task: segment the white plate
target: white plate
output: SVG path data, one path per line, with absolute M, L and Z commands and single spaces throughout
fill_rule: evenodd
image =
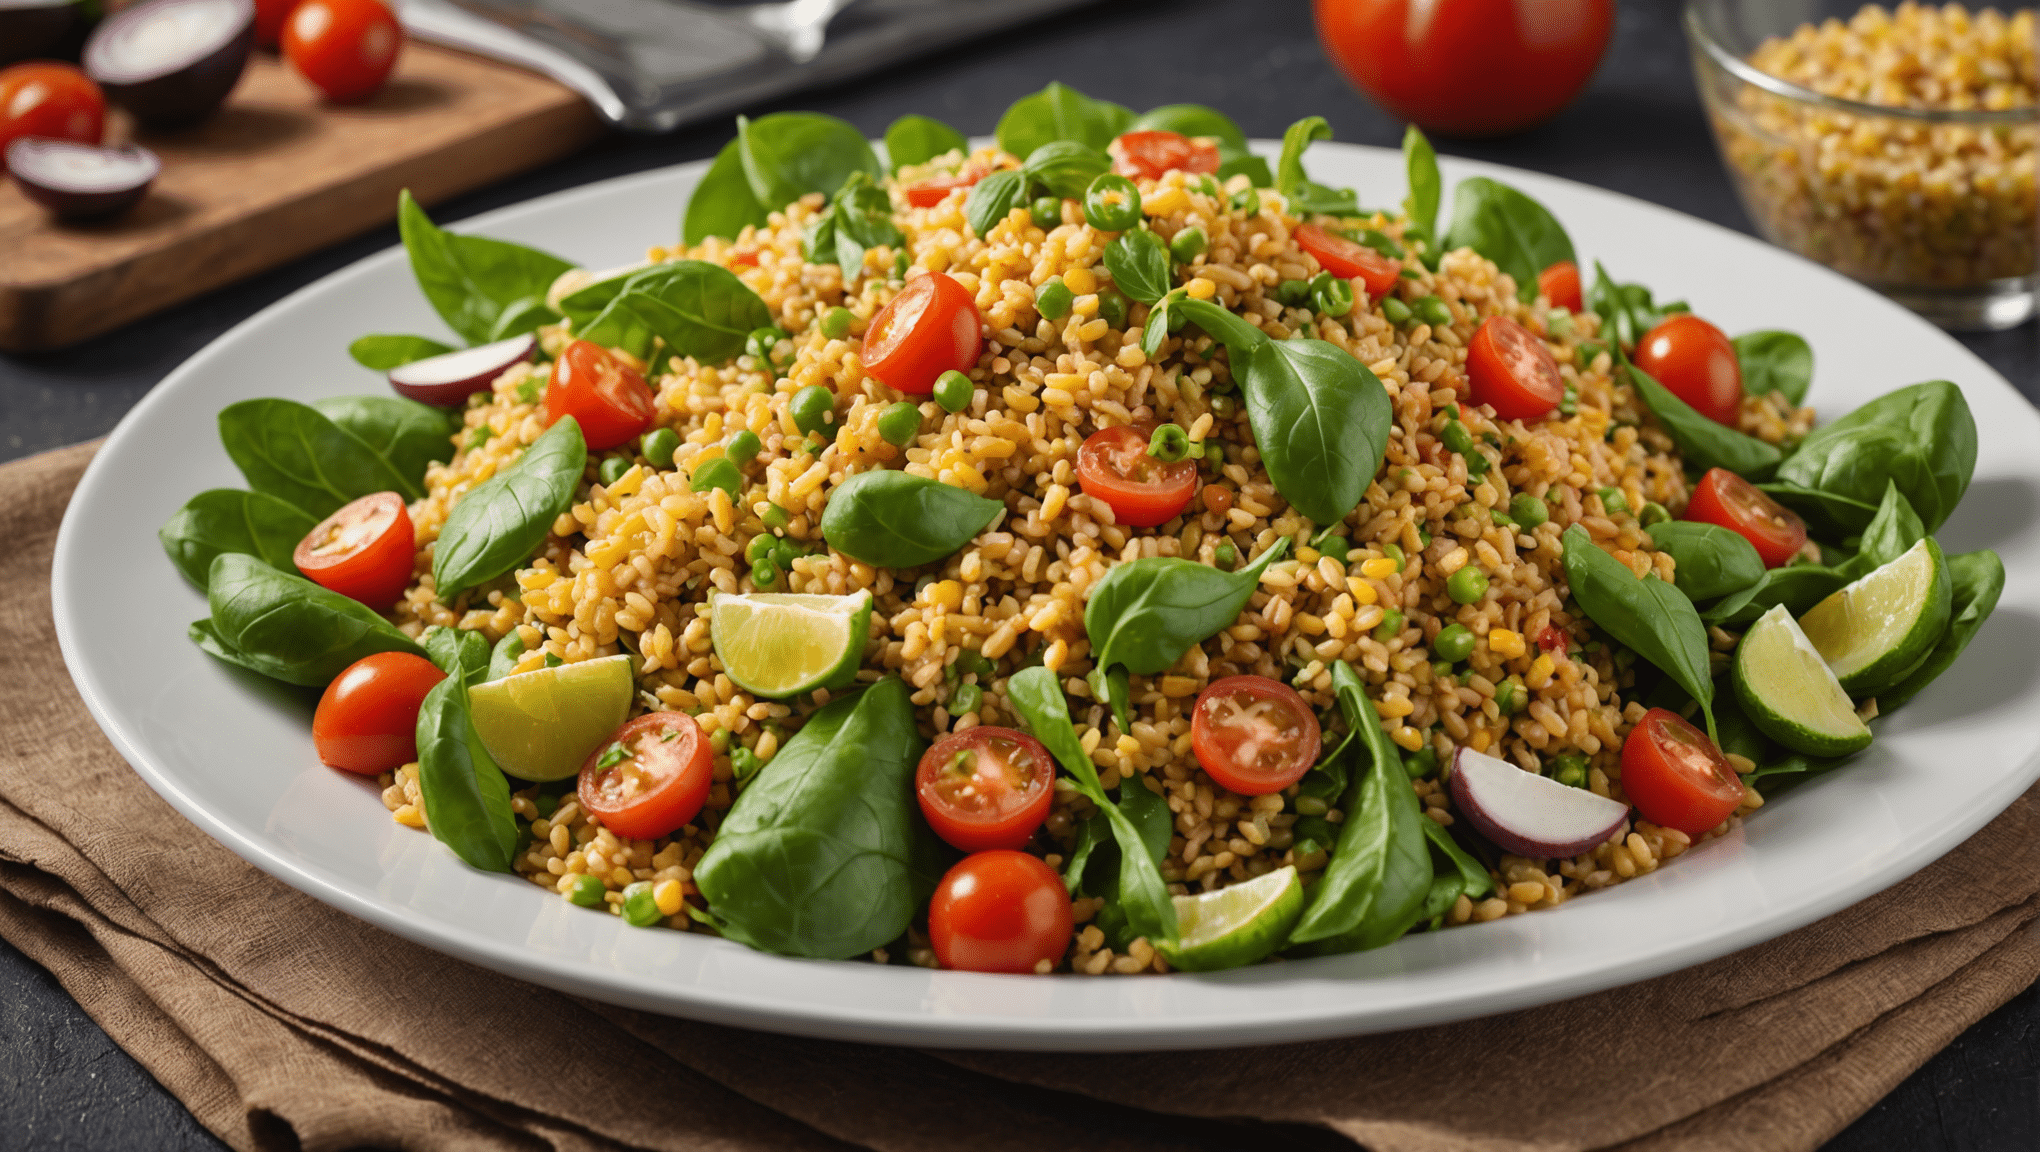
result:
M 714 1021 L 837 1038 L 964 1047 L 1111 1049 L 1219 1046 L 1387 1030 L 1522 1008 L 1657 975 L 1779 935 L 1880 890 L 1937 858 L 1990 819 L 2040 775 L 2040 580 L 2040 417 L 2005 381 L 1949 337 L 1871 292 L 1780 249 L 1640 201 L 1533 173 L 1447 159 L 1447 180 L 1483 173 L 1513 182 L 1553 209 L 1588 256 L 1672 299 L 1684 298 L 1730 333 L 1777 326 L 1801 331 L 1817 351 L 1812 399 L 1828 419 L 1894 387 L 1930 378 L 1951 378 L 1967 391 L 1982 437 L 1975 484 L 1940 538 L 1950 553 L 1993 546 L 2010 576 L 1995 618 L 1954 669 L 1878 730 L 1878 743 L 1857 763 L 1768 805 L 1739 835 L 1709 844 L 1654 874 L 1547 912 L 1410 938 L 1375 952 L 1213 974 L 1131 978 L 1004 977 L 780 958 L 700 935 L 636 929 L 574 906 L 520 879 L 471 871 L 428 836 L 393 823 L 370 784 L 317 764 L 304 700 L 204 656 L 184 635 L 206 606 L 161 554 L 154 532 L 187 497 L 207 487 L 243 484 L 217 442 L 214 415 L 229 402 L 256 396 L 316 397 L 381 389 L 344 351 L 363 332 L 443 332 L 415 286 L 401 248 L 383 252 L 290 295 L 228 332 L 166 377 L 120 424 L 80 483 L 57 540 L 53 585 L 57 635 L 83 698 L 119 750 L 178 811 L 254 865 L 315 897 L 420 943 L 521 978 L 606 1001 Z M 461 226 L 542 247 L 597 269 L 639 259 L 648 245 L 670 241 L 700 163 L 593 184 L 474 218 Z M 1309 159 L 1318 179 L 1358 188 L 1368 205 L 1402 198 L 1401 157 L 1387 150 L 1319 144 Z

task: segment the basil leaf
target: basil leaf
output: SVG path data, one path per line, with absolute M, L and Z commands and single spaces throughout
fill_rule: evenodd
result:
M 1337 345 L 1312 339 L 1264 340 L 1250 355 L 1244 375 L 1238 375 L 1251 427 L 1268 475 L 1286 501 L 1319 525 L 1337 524 L 1361 502 L 1383 459 L 1394 415 L 1383 386 L 1367 367 Z
M 619 348 L 629 352 L 640 361 L 649 361 L 652 354 L 655 336 L 650 325 L 639 313 L 631 300 L 627 299 L 620 288 L 596 314 L 585 323 L 576 320 L 572 326 L 573 338 L 591 342 L 606 348 Z
M 811 263 L 836 263 L 842 269 L 846 282 L 862 275 L 867 249 L 883 246 L 904 248 L 906 238 L 892 222 L 890 202 L 883 190 L 871 185 L 862 173 L 854 173 L 829 206 L 809 225 L 804 240 L 806 260 Z
M 1978 633 L 1997 605 L 2006 579 L 2002 562 L 1993 550 L 1981 550 L 1947 558 L 1953 593 L 1953 608 L 1948 629 L 1923 662 L 1897 686 L 1878 696 L 1880 712 L 1888 713 L 1908 702 L 1920 691 L 1949 668 Z
M 449 346 L 438 341 L 415 335 L 389 334 L 372 334 L 358 338 L 349 345 L 349 353 L 360 365 L 378 371 L 385 371 L 455 350 Z
M 427 464 L 450 461 L 454 453 L 453 440 L 460 416 L 398 396 L 359 395 L 322 398 L 312 402 L 311 406 L 341 428 L 359 438 L 422 491 Z
M 774 321 L 770 307 L 735 274 L 722 266 L 699 260 L 682 260 L 652 265 L 632 275 L 611 307 L 627 310 L 645 330 L 663 340 L 671 352 L 709 364 L 723 364 L 742 353 L 749 333 Z
M 1187 288 L 1179 288 L 1168 293 L 1158 305 L 1166 324 L 1171 318 L 1170 311 L 1180 314 L 1226 346 L 1237 378 L 1259 347 L 1271 339 L 1266 334 L 1233 312 L 1208 300 L 1196 300 L 1187 297 Z M 1158 329 L 1151 315 L 1149 324 L 1143 335 L 1144 343 Z M 1155 344 L 1159 348 L 1160 339 L 1156 337 Z
M 973 185 L 964 205 L 966 220 L 973 234 L 981 238 L 988 236 L 991 230 L 1025 202 L 1028 181 L 1019 171 L 1003 170 L 988 175 Z
M 1895 482 L 1930 534 L 1943 524 L 1966 492 L 1975 466 L 1977 437 L 1974 419 L 1959 387 L 1947 381 L 1928 381 L 1885 394 L 1829 424 L 1815 429 L 1777 471 L 1777 480 L 1790 487 L 1782 490 L 1796 508 L 1806 508 L 1850 534 L 1862 531 L 1870 521 L 1888 482 Z
M 355 499 L 382 491 L 397 491 L 408 501 L 422 498 L 422 488 L 356 435 L 342 428 L 312 406 L 273 397 L 240 401 L 222 410 L 217 420 L 225 450 L 254 490 L 275 496 L 321 519 Z
M 829 494 L 822 519 L 823 536 L 830 547 L 876 568 L 911 568 L 953 555 L 1004 511 L 1004 504 L 933 479 L 893 469 L 878 469 L 853 475 Z
M 460 679 L 465 687 L 481 682 L 487 675 L 491 657 L 490 647 L 481 632 L 434 625 L 425 629 L 418 642 L 428 660 L 448 676 Z
M 1597 260 L 1594 281 L 1587 293 L 1585 305 L 1602 318 L 1601 335 L 1616 340 L 1618 347 L 1632 347 L 1653 328 L 1669 315 L 1690 311 L 1684 302 L 1655 303 L 1651 291 L 1640 284 L 1616 283 Z
M 1233 176 L 1243 174 L 1247 176 L 1252 187 L 1259 188 L 1273 187 L 1274 180 L 1265 157 L 1253 154 L 1244 147 L 1221 143 L 1219 147 L 1220 165 L 1214 176 L 1222 183 L 1230 180 Z
M 1235 122 L 1222 113 L 1201 104 L 1183 103 L 1155 107 L 1135 118 L 1122 132 L 1157 130 L 1174 132 L 1189 138 L 1214 137 L 1222 146 L 1229 145 L 1244 152 L 1248 140 Z
M 1745 626 L 1752 623 L 1771 607 L 1782 604 L 1797 617 L 1848 583 L 1848 578 L 1831 568 L 1807 564 L 1768 569 L 1757 583 L 1741 591 L 1729 595 L 1709 607 L 1701 616 L 1705 623 L 1727 627 Z
M 1672 556 L 1675 563 L 1675 586 L 1696 603 L 1735 593 L 1751 587 L 1764 577 L 1765 564 L 1753 545 L 1740 534 L 1713 524 L 1694 521 L 1672 521 L 1651 525 L 1645 529 L 1655 550 Z
M 1311 142 L 1333 139 L 1333 133 L 1323 116 L 1310 116 L 1295 122 L 1285 130 L 1282 147 L 1276 168 L 1276 190 L 1287 198 L 1309 181 L 1300 162 L 1302 155 Z
M 242 655 L 244 665 L 281 681 L 321 688 L 356 660 L 381 651 L 421 652 L 416 643 L 372 609 L 296 575 L 282 572 L 251 555 L 221 552 L 213 561 L 206 581 L 212 631 L 218 641 Z
M 519 629 L 513 628 L 492 648 L 483 680 L 490 681 L 501 679 L 512 672 L 526 648 Z
M 464 677 L 450 674 L 428 692 L 419 709 L 415 738 L 419 757 L 418 780 L 431 834 L 469 866 L 485 871 L 510 872 L 518 834 L 507 781 L 474 732 Z
M 842 119 L 811 112 L 781 112 L 753 120 L 738 116 L 738 153 L 747 182 L 758 203 L 775 212 L 807 194 L 817 192 L 833 197 L 853 173 L 861 172 L 875 181 L 884 174 L 862 131 Z
M 572 322 L 572 329 L 578 338 L 585 338 L 582 331 L 605 311 L 623 291 L 630 278 L 649 267 L 649 263 L 640 263 L 613 270 L 566 295 L 560 300 L 560 311 Z
M 189 624 L 187 631 L 187 638 L 203 652 L 222 661 L 261 675 L 268 676 L 267 669 L 222 640 L 208 617 Z
M 1637 394 L 1675 443 L 1689 467 L 1704 470 L 1719 466 L 1755 482 L 1770 478 L 1784 458 L 1776 446 L 1727 427 L 1699 413 L 1648 374 L 1622 357 Z
M 1759 396 L 1780 391 L 1794 406 L 1802 403 L 1810 385 L 1813 369 L 1813 354 L 1809 344 L 1797 334 L 1779 329 L 1743 333 L 1732 340 L 1738 359 L 1745 393 Z
M 1028 180 L 1046 188 L 1049 193 L 1062 198 L 1082 198 L 1093 180 L 1111 168 L 1111 158 L 1104 152 L 1073 140 L 1055 140 L 1038 147 L 1026 160 L 1021 172 Z
M 1158 236 L 1143 228 L 1121 233 L 1107 244 L 1103 262 L 1115 285 L 1129 297 L 1142 303 L 1152 304 L 1160 300 L 1173 286 L 1168 248 Z
M 504 306 L 486 338 L 486 342 L 494 342 L 533 332 L 541 326 L 555 323 L 563 317 L 548 304 L 543 295 L 535 295 L 520 298 Z
M 552 523 L 567 510 L 586 467 L 585 443 L 576 419 L 564 416 L 522 452 L 518 460 L 461 496 L 448 513 L 434 551 L 435 590 L 443 601 L 450 601 L 458 592 L 498 577 L 526 562 L 550 532 Z
M 1406 129 L 1402 147 L 1404 154 L 1409 192 L 1404 204 L 1409 219 L 1423 230 L 1426 235 L 1436 235 L 1437 216 L 1442 194 L 1442 178 L 1435 151 L 1423 133 L 1413 124 Z
M 507 241 L 448 232 L 436 227 L 406 190 L 400 193 L 398 217 L 400 233 L 417 280 L 425 296 L 449 327 L 471 344 L 486 343 L 507 305 L 529 297 L 543 299 L 553 282 L 573 265 L 549 254 Z
M 181 573 L 200 588 L 206 588 L 213 559 L 223 553 L 243 553 L 286 573 L 296 573 L 293 557 L 297 545 L 318 523 L 314 517 L 281 499 L 261 493 L 227 489 L 212 489 L 195 495 L 159 530 L 158 537 L 169 557 Z
M 1575 524 L 1563 533 L 1563 559 L 1572 598 L 1588 618 L 1619 642 L 1667 674 L 1703 707 L 1711 737 L 1716 729 L 1711 707 L 1714 693 L 1706 629 L 1691 601 L 1674 587 L 1649 574 L 1639 580 L 1628 568 L 1593 543 L 1585 530 Z
M 1420 823 L 1426 837 L 1437 850 L 1446 857 L 1461 881 L 1459 890 L 1471 898 L 1481 898 L 1494 888 L 1494 880 L 1485 866 L 1455 840 L 1446 828 L 1425 817 Z
M 923 115 L 911 114 L 896 119 L 885 132 L 884 139 L 889 162 L 889 171 L 896 173 L 903 166 L 923 164 L 936 157 L 952 152 L 969 153 L 967 138 L 946 123 Z
M 1178 923 L 1170 894 L 1139 827 L 1121 804 L 1113 803 L 1100 784 L 1095 767 L 1083 750 L 1069 717 L 1068 704 L 1054 673 L 1039 665 L 1017 671 L 1006 682 L 1006 700 L 1108 822 L 1121 854 L 1120 905 L 1134 934 L 1147 937 L 1151 942 L 1174 942 Z
M 1469 177 L 1456 187 L 1452 222 L 1444 243 L 1446 251 L 1469 246 L 1515 279 L 1518 297 L 1526 303 L 1536 299 L 1538 274 L 1554 263 L 1576 260 L 1574 248 L 1562 225 L 1537 201 L 1511 186 L 1483 177 Z
M 711 235 L 734 241 L 747 227 L 764 227 L 769 221 L 770 210 L 760 203 L 746 176 L 737 141 L 733 139 L 722 148 L 691 194 L 683 215 L 682 228 L 683 243 L 692 248 Z
M 1023 97 L 1010 106 L 1002 116 L 994 132 L 1000 149 L 1025 161 L 1038 147 L 1056 140 L 1074 141 L 1101 151 L 1133 122 L 1134 114 L 1124 106 L 1094 99 L 1060 82 L 1052 82 L 1041 91 Z

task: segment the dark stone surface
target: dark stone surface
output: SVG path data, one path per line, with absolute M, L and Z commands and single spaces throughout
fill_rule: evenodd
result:
M 829 111 L 878 136 L 893 117 L 912 110 L 938 116 L 971 133 L 988 133 L 1009 101 L 1055 77 L 1135 107 L 1191 100 L 1224 108 L 1252 135 L 1274 137 L 1298 115 L 1325 114 L 1343 140 L 1394 145 L 1401 126 L 1350 90 L 1321 56 L 1304 5 L 1180 0 L 1106 5 L 891 68 L 872 78 L 802 94 L 779 105 Z M 1697 104 L 1674 0 L 1633 0 L 1623 5 L 1615 42 L 1588 92 L 1550 124 L 1500 142 L 1440 141 L 1442 151 L 1540 170 L 1624 192 L 1747 232 L 1751 228 L 1724 175 Z M 98 1028 L 45 972 L 12 949 L 0 944 L 0 1146 L 148 1152 L 222 1147 Z M 397 241 L 389 227 L 66 351 L 0 359 L 0 461 L 102 435 L 164 374 L 215 336 L 285 293 Z M 2040 1147 L 2040 991 L 2030 989 L 1965 1033 L 1829 1145 L 1829 1152 L 1869 1152 L 1904 1146 L 1918 1152 L 1989 1152 Z M 451 220 L 601 178 L 711 155 L 729 133 L 717 124 L 658 138 L 613 138 L 567 160 L 439 207 L 434 215 Z M 2040 399 L 2040 328 L 2032 324 L 2008 333 L 1964 339 L 2031 398 Z

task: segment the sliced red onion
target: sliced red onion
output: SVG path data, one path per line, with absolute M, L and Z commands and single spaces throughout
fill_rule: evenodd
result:
M 251 0 L 146 0 L 102 22 L 87 43 L 83 57 L 84 70 L 103 88 L 108 98 L 125 108 L 149 129 L 165 130 L 186 126 L 208 117 L 222 103 L 238 81 L 255 41 L 255 9 Z
M 5 152 L 6 167 L 27 196 L 64 219 L 80 220 L 108 216 L 125 210 L 140 200 L 162 168 L 159 158 L 150 150 L 134 145 L 104 147 L 42 137 L 22 137 L 11 142 Z
M 531 359 L 538 345 L 534 335 L 525 334 L 488 344 L 441 354 L 392 369 L 387 375 L 392 387 L 407 398 L 435 406 L 450 407 L 464 402 L 469 395 L 487 388 L 495 378 L 514 364 Z
M 1506 852 L 1535 859 L 1568 858 L 1590 850 L 1612 837 L 1630 814 L 1626 804 L 1524 770 L 1514 764 L 1462 747 L 1455 754 L 1449 787 L 1456 808 L 1479 833 Z

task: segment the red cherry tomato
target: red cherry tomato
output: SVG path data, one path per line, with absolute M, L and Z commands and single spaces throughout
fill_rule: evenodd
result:
M 1480 325 L 1468 346 L 1466 365 L 1473 403 L 1491 406 L 1502 420 L 1537 418 L 1555 409 L 1564 397 L 1564 383 L 1554 357 L 1539 339 L 1514 320 L 1500 316 L 1491 316 Z
M 930 903 L 928 920 L 931 945 L 944 968 L 983 972 L 1032 973 L 1045 961 L 1051 966 L 1059 962 L 1068 948 L 1074 929 L 1069 895 L 1061 877 L 1038 857 L 1014 850 L 989 850 L 968 856 L 943 876 Z
M 1124 133 L 1108 145 L 1115 173 L 1132 178 L 1158 179 L 1172 169 L 1194 174 L 1216 173 L 1221 165 L 1217 144 L 1207 139 L 1193 139 L 1174 132 L 1157 130 Z
M 1293 235 L 1299 246 L 1317 260 L 1321 267 L 1336 277 L 1362 280 L 1370 297 L 1379 298 L 1387 294 L 1398 282 L 1403 267 L 1399 262 L 1375 250 L 1313 224 L 1304 224 L 1296 228 Z
M 1538 290 L 1553 307 L 1562 308 L 1575 313 L 1583 311 L 1583 299 L 1578 266 L 1571 261 L 1560 261 L 1544 269 L 1538 277 Z
M 680 711 L 652 712 L 626 722 L 590 755 L 580 771 L 577 794 L 583 807 L 619 836 L 650 841 L 670 834 L 694 819 L 706 801 L 713 779 L 714 759 L 712 747 L 692 717 Z
M 932 393 L 936 379 L 947 370 L 967 371 L 976 365 L 982 345 L 981 321 L 973 296 L 959 283 L 945 273 L 933 273 L 910 280 L 902 291 L 875 316 L 864 337 L 861 360 L 869 373 L 896 390 L 913 396 Z
M 653 423 L 657 400 L 640 373 L 599 346 L 584 340 L 570 343 L 555 364 L 542 400 L 547 425 L 569 415 L 578 421 L 588 449 L 600 451 L 615 447 L 642 434 Z
M 1684 519 L 1714 524 L 1740 534 L 1754 546 L 1767 568 L 1786 564 L 1804 548 L 1809 535 L 1803 519 L 1736 474 L 1723 468 L 1710 468 L 1693 491 Z
M 1080 486 L 1085 493 L 1102 499 L 1112 508 L 1117 523 L 1140 528 L 1158 526 L 1181 514 L 1195 496 L 1198 486 L 1197 467 L 1193 460 L 1166 462 L 1147 454 L 1151 431 L 1125 426 L 1103 428 L 1086 438 L 1079 450 L 1077 468 Z
M 1318 35 L 1332 60 L 1356 86 L 1399 118 L 1449 135 L 1493 135 L 1515 131 L 1545 120 L 1567 104 L 1585 86 L 1610 38 L 1616 10 L 1612 0 L 1315 0 Z
M 106 103 L 100 88 L 79 69 L 69 64 L 45 61 L 16 64 L 0 71 L 0 153 L 16 138 L 26 136 L 44 137 L 97 145 L 102 140 Z
M 256 14 L 256 42 L 264 48 L 277 48 L 280 44 L 285 21 L 300 0 L 255 0 Z
M 394 67 L 403 39 L 403 30 L 389 8 L 376 0 L 301 0 L 290 11 L 283 27 L 281 42 L 284 55 L 294 68 L 335 103 L 352 103 L 367 99 L 382 87 Z
M 1621 758 L 1623 791 L 1630 803 L 1648 820 L 1698 837 L 1715 827 L 1736 810 L 1744 794 L 1744 786 L 1720 750 L 1701 730 L 1669 710 L 1653 707 L 1632 730 L 1624 744 Z
M 418 759 L 415 742 L 418 712 L 424 698 L 446 675 L 429 661 L 409 652 L 374 653 L 349 666 L 327 686 L 316 708 L 313 723 L 314 746 L 321 761 L 332 767 L 373 777 Z
M 967 163 L 956 171 L 932 176 L 907 187 L 904 192 L 908 203 L 915 207 L 931 207 L 941 204 L 955 189 L 972 187 L 988 173 L 978 164 Z
M 384 491 L 357 499 L 339 509 L 309 532 L 294 551 L 293 561 L 302 574 L 320 585 L 382 612 L 396 602 L 411 581 L 416 547 L 414 528 L 401 495 Z
M 1321 747 L 1321 731 L 1313 711 L 1295 691 L 1279 681 L 1255 675 L 1235 675 L 1211 683 L 1200 693 L 1193 710 L 1192 731 L 1193 749 L 1201 766 L 1219 785 L 1242 795 L 1262 795 L 1281 791 L 1297 781 L 1315 764 Z
M 1638 343 L 1632 358 L 1636 366 L 1706 417 L 1732 428 L 1737 425 L 1743 393 L 1738 356 L 1731 341 L 1719 328 L 1692 314 L 1674 314 L 1649 331 Z
M 1563 651 L 1569 647 L 1569 639 L 1565 631 L 1554 625 L 1547 624 L 1540 632 L 1537 638 L 1537 644 L 1543 652 Z
M 967 852 L 998 848 L 1019 849 L 1048 816 L 1053 794 L 1054 762 L 1042 744 L 1030 735 L 1005 727 L 979 726 L 940 737 L 922 757 L 915 776 L 919 805 L 931 828 L 948 844 Z

